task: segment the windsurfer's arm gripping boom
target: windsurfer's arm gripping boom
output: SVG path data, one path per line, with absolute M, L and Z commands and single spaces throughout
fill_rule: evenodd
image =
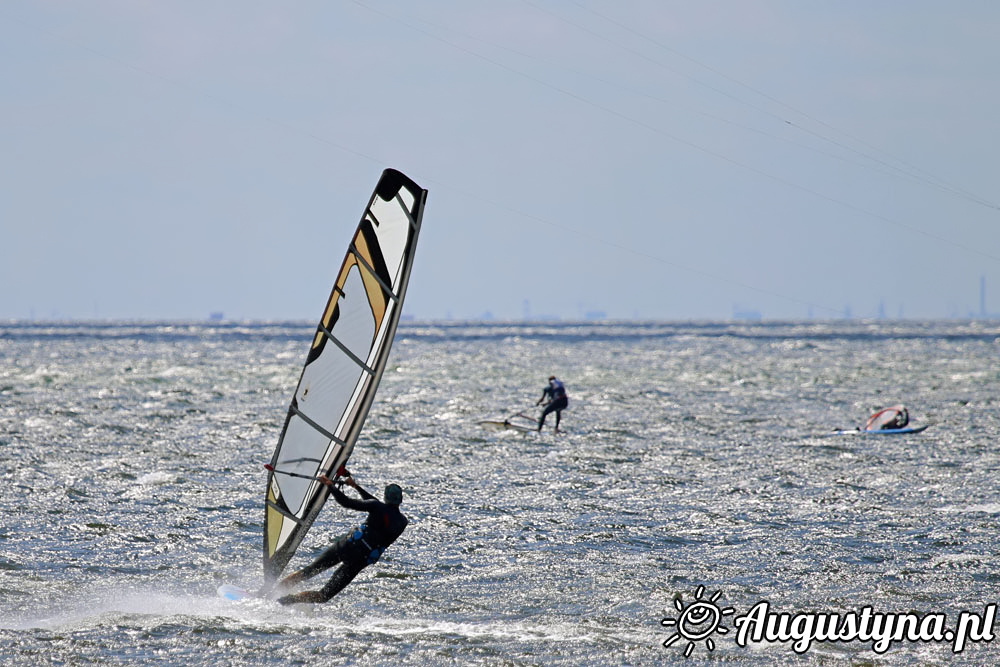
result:
M 541 398 L 537 400 L 535 406 L 540 405 L 544 402 L 547 404 L 552 401 L 551 399 L 547 401 L 547 399 L 551 394 L 551 387 L 546 387 L 543 391 Z
M 375 497 L 357 484 L 350 472 L 343 465 L 338 471 L 335 481 L 330 479 L 324 475 L 319 475 L 315 478 L 328 487 L 333 488 L 337 484 L 346 484 L 356 489 L 361 496 L 366 500 L 374 499 Z

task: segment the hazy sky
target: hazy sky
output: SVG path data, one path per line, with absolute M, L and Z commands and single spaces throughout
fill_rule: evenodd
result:
M 540 316 L 574 319 L 601 310 L 611 318 L 728 319 L 738 310 L 760 312 L 765 318 L 854 317 L 953 317 L 979 311 L 980 279 L 986 277 L 986 310 L 1000 313 L 1000 7 L 995 1 L 738 0 L 700 2 L 579 0 L 414 1 L 3 0 L 0 11 L 0 318 L 201 319 L 218 310 L 231 319 L 318 319 L 354 226 L 383 168 L 397 167 L 430 191 L 405 313 L 421 319 Z

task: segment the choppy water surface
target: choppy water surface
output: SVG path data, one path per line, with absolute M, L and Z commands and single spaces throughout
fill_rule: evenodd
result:
M 411 527 L 383 559 L 328 605 L 291 610 L 263 601 L 232 603 L 216 598 L 218 584 L 259 582 L 264 473 L 309 343 L 310 324 L 0 324 L 0 653 L 7 664 L 387 664 L 392 663 L 639 664 L 684 660 L 685 640 L 665 648 L 675 594 L 690 605 L 699 586 L 741 614 L 763 599 L 783 612 L 874 610 L 955 615 L 1000 601 L 1000 454 L 1000 325 L 974 322 L 910 323 L 781 323 L 777 324 L 403 325 L 351 469 L 364 485 L 402 484 Z M 816 644 L 800 658 L 784 643 L 737 646 L 732 632 L 695 644 L 690 659 L 756 664 L 838 661 L 989 663 L 1000 659 L 1000 640 L 972 646 L 956 657 L 945 643 L 898 643 L 882 656 L 862 642 Z M 483 430 L 475 422 L 531 408 L 551 372 L 565 379 L 572 401 L 560 436 Z M 925 434 L 884 438 L 817 437 L 828 430 L 861 424 L 871 410 L 905 401 L 914 424 L 933 423 Z M 317 523 L 293 564 L 300 566 L 357 518 L 331 507 Z

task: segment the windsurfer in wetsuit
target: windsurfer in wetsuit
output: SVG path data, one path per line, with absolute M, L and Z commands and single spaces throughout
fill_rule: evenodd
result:
M 547 400 L 545 407 L 538 422 L 538 429 L 539 433 L 542 429 L 546 416 L 552 412 L 556 412 L 556 420 L 554 432 L 558 433 L 562 410 L 567 408 L 568 404 L 568 397 L 563 383 L 554 376 L 549 376 L 549 385 L 544 388 L 542 397 L 535 403 L 538 405 Z
M 866 425 L 865 430 L 896 430 L 904 428 L 908 425 L 909 419 L 908 411 L 906 407 L 902 405 L 898 405 L 883 409 L 870 417 Z
M 277 601 L 284 605 L 299 603 L 320 603 L 328 601 L 346 587 L 365 567 L 378 561 L 384 550 L 398 538 L 407 526 L 408 520 L 398 509 L 402 499 L 402 490 L 397 484 L 390 484 L 385 487 L 383 503 L 363 489 L 348 474 L 342 482 L 358 490 L 363 499 L 356 499 L 348 496 L 331 480 L 322 474 L 316 479 L 331 488 L 331 494 L 338 503 L 346 508 L 368 513 L 367 520 L 357 529 L 340 537 L 310 565 L 291 574 L 280 582 L 279 586 L 287 588 L 312 577 L 318 573 L 339 564 L 329 581 L 321 590 L 301 592 L 280 597 Z

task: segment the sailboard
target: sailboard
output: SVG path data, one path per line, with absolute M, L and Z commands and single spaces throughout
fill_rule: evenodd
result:
M 235 601 L 242 600 L 252 596 L 253 593 L 240 587 L 230 584 L 223 584 L 218 587 L 217 592 L 218 596 L 224 599 Z
M 482 420 L 477 423 L 486 428 L 490 428 L 498 430 L 511 430 L 525 433 L 535 431 L 537 429 L 510 422 L 506 420 Z
M 858 428 L 837 430 L 823 435 L 828 436 L 858 435 L 865 436 L 900 435 L 920 433 L 929 428 L 930 424 L 914 427 L 907 427 L 899 429 L 882 429 L 866 430 Z
M 482 420 L 477 422 L 480 426 L 491 429 L 500 430 L 510 430 L 524 433 L 537 431 L 537 419 L 528 415 L 521 413 L 516 413 L 511 416 L 496 420 Z
M 411 271 L 427 192 L 399 171 L 386 168 L 378 182 L 352 238 L 314 336 L 269 467 L 266 486 L 263 555 L 265 585 L 272 584 L 280 576 L 323 507 L 330 490 L 316 479 L 320 474 L 333 478 L 350 457 L 375 395 L 395 335 Z
M 895 405 L 887 408 L 880 409 L 869 418 L 864 428 L 844 429 L 836 429 L 831 433 L 823 434 L 828 436 L 851 435 L 901 435 L 919 433 L 927 429 L 930 425 L 924 425 L 916 427 L 909 426 L 909 413 L 905 405 Z

